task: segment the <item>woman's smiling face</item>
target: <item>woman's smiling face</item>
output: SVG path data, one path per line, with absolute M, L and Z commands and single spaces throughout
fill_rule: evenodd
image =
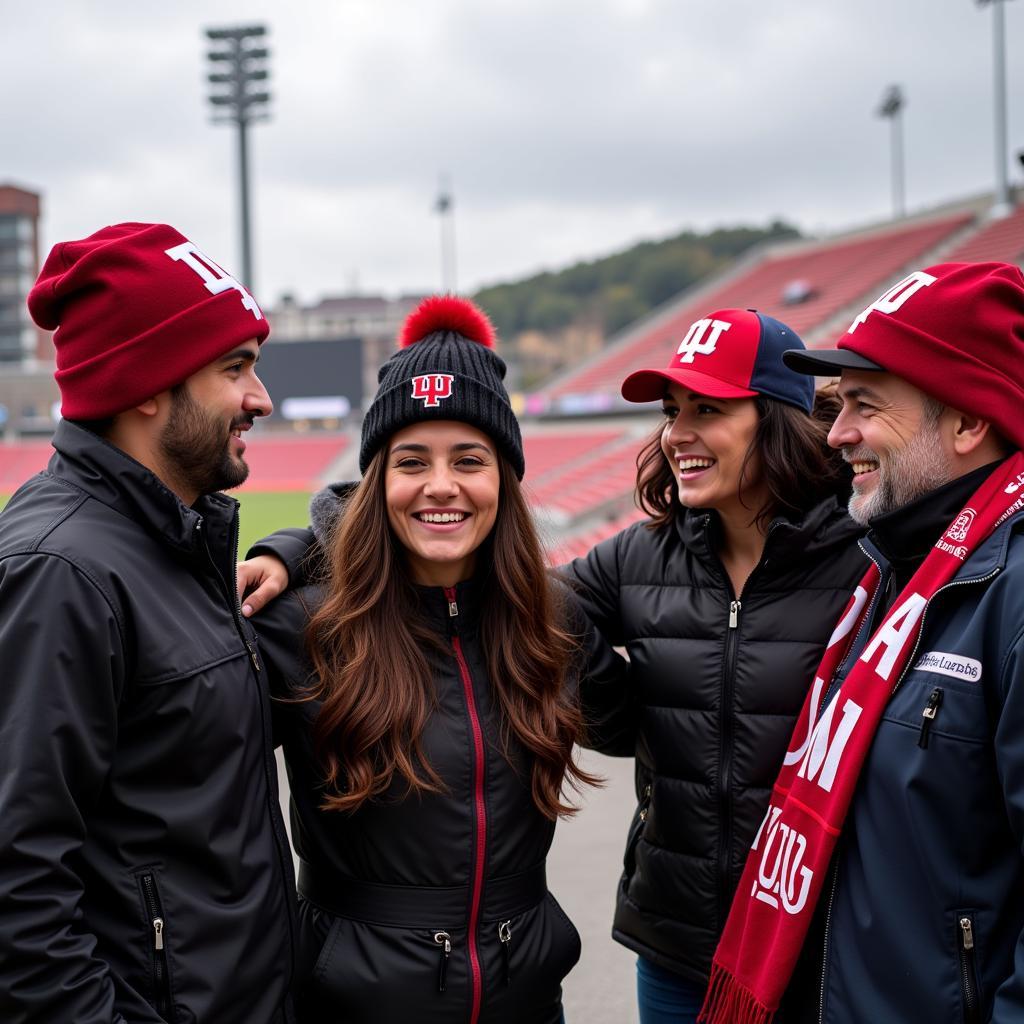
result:
M 764 506 L 767 496 L 757 452 L 748 461 L 747 456 L 756 435 L 759 419 L 755 398 L 722 399 L 701 395 L 674 383 L 667 381 L 663 405 L 665 420 L 661 441 L 662 450 L 672 469 L 678 488 L 680 503 L 688 507 L 713 509 L 724 515 L 737 514 L 752 517 Z
M 406 552 L 413 581 L 423 585 L 450 586 L 471 576 L 475 568 L 476 552 L 494 528 L 500 493 L 500 468 L 495 443 L 479 429 L 458 421 L 436 420 L 413 424 L 395 433 L 388 443 L 385 479 L 385 497 L 390 527 Z

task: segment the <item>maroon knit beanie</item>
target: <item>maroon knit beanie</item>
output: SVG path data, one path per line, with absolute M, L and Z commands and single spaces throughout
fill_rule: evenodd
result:
M 938 264 L 908 275 L 859 314 L 833 350 L 798 350 L 786 352 L 783 360 L 793 369 L 810 374 L 838 374 L 842 369 L 885 370 L 903 379 L 949 407 L 988 420 L 1015 448 L 1024 448 L 1024 276 L 1018 266 L 995 262 Z
M 253 339 L 263 343 L 270 329 L 257 303 L 242 284 L 207 257 L 173 227 L 161 224 L 123 223 L 103 228 L 85 239 L 59 243 L 52 249 L 28 298 L 28 308 L 37 325 L 55 331 L 56 379 L 62 398 L 62 415 L 69 419 L 103 419 L 133 407 L 182 381 L 238 344 Z

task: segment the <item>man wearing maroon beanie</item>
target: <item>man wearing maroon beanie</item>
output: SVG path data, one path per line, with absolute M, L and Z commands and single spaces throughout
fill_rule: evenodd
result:
M 1015 265 L 939 264 L 911 274 L 858 314 L 834 350 L 789 351 L 783 361 L 797 372 L 838 377 L 841 409 L 828 437 L 853 469 L 850 515 L 869 529 L 861 545 L 871 563 L 839 623 L 813 680 L 715 956 L 711 987 L 701 1020 L 709 1024 L 771 1021 L 781 997 L 786 1023 L 926 1022 L 936 1024 L 1024 1021 L 1024 458 L 1024 276 Z
M 239 612 L 234 583 L 238 503 L 218 492 L 246 479 L 244 433 L 273 406 L 254 369 L 269 328 L 257 303 L 243 285 L 167 224 L 117 224 L 53 248 L 28 299 L 33 318 L 54 334 L 62 411 L 49 468 L 23 485 L 0 515 L 0 1018 L 6 1024 L 159 1024 L 165 1022 L 280 1024 L 294 1020 L 288 993 L 293 968 L 294 890 L 290 854 L 280 811 L 265 680 L 252 629 Z

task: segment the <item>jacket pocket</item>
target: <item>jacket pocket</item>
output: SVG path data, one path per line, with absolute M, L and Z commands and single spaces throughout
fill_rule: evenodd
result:
M 623 860 L 624 872 L 627 878 L 631 877 L 635 869 L 636 848 L 644 831 L 651 801 L 652 786 L 649 782 L 645 787 L 642 798 L 636 809 L 629 833 Z
M 148 937 L 150 974 L 153 1006 L 161 1017 L 170 1020 L 174 1019 L 173 1001 L 167 952 L 168 926 L 160 893 L 155 869 L 143 869 L 136 874 L 143 908 L 145 929 Z
M 485 996 L 484 1002 L 491 1019 L 500 1022 L 542 1022 L 558 1020 L 560 1010 L 562 981 L 578 961 L 581 951 L 580 935 L 551 893 L 547 893 L 544 900 L 528 910 L 517 915 L 482 922 L 479 934 L 479 945 L 484 973 Z
M 451 1021 L 465 1002 L 468 985 L 465 929 L 440 921 L 435 928 L 411 928 L 373 924 L 330 914 L 331 922 L 308 981 L 299 992 L 301 1021 L 318 1024 L 339 1020 L 361 1024 L 372 1021 L 403 1021 L 432 1022 Z
M 959 970 L 964 1024 L 981 1024 L 981 997 L 976 960 L 976 937 L 973 914 L 965 911 L 956 913 L 957 945 Z

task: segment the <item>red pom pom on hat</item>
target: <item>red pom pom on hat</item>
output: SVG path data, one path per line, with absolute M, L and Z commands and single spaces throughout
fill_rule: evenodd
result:
M 449 331 L 489 348 L 495 348 L 496 336 L 494 328 L 486 314 L 470 300 L 450 295 L 437 295 L 426 298 L 406 319 L 399 337 L 399 348 L 406 348 L 435 333 Z

